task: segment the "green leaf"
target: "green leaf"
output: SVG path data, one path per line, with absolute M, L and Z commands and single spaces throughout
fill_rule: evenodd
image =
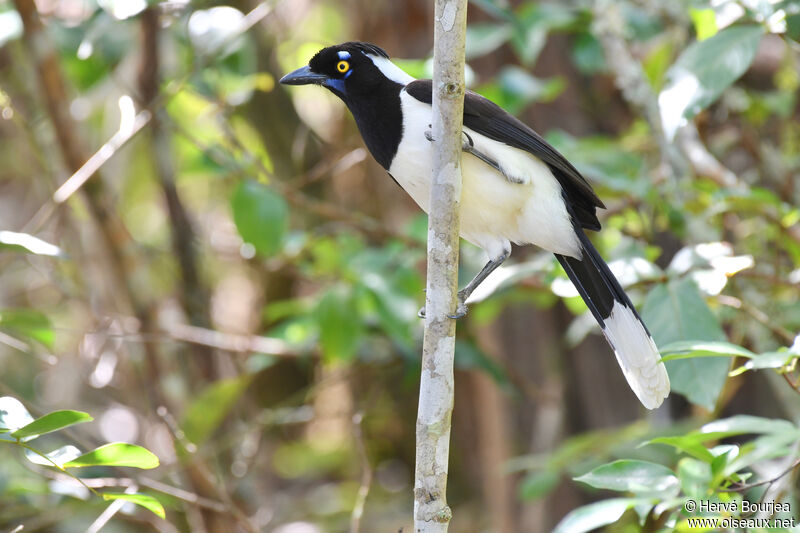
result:
M 320 330 L 320 342 L 324 357 L 330 361 L 350 360 L 354 357 L 362 337 L 362 327 L 353 291 L 343 286 L 339 286 L 328 289 L 319 302 L 315 314 Z
M 673 45 L 671 40 L 666 39 L 659 44 L 655 45 L 644 59 L 642 65 L 646 76 L 655 91 L 660 91 L 663 86 L 666 73 L 669 67 L 673 51 Z
M 658 99 L 664 130 L 669 140 L 673 138 L 678 128 L 716 100 L 726 88 L 739 78 L 749 67 L 752 62 L 764 31 L 762 27 L 757 25 L 732 26 L 703 41 L 696 42 L 687 47 L 667 72 L 667 82 Z
M 76 467 L 101 466 L 126 466 L 144 469 L 151 469 L 159 466 L 159 460 L 152 452 L 140 446 L 126 443 L 110 443 L 95 449 L 80 456 L 64 464 L 65 468 Z
M 794 354 L 789 351 L 777 351 L 775 352 L 769 352 L 758 355 L 748 361 L 743 365 L 731 371 L 729 376 L 735 376 L 749 370 L 768 369 L 779 369 L 791 364 L 794 359 L 798 358 L 798 354 Z
M 800 42 L 800 13 L 796 12 L 792 14 L 787 14 L 786 19 L 787 30 L 786 35 L 790 38 L 796 41 Z
M 646 194 L 649 186 L 643 183 L 640 178 L 646 170 L 643 158 L 639 155 L 629 150 L 622 149 L 617 139 L 599 136 L 577 138 L 559 130 L 550 130 L 545 139 L 564 154 L 576 167 L 583 174 L 589 178 L 600 182 L 604 185 L 627 194 Z
M 587 473 L 574 479 L 595 488 L 642 494 L 660 493 L 662 497 L 667 493 L 677 494 L 679 482 L 671 470 L 662 465 L 650 462 L 637 460 L 619 460 L 598 467 Z
M 768 460 L 778 458 L 784 459 L 788 456 L 794 454 L 796 450 L 797 441 L 800 440 L 800 431 L 796 430 L 783 433 L 779 432 L 762 435 L 742 446 L 743 453 L 731 460 L 726 469 L 726 473 L 732 474 L 757 463 L 762 463 Z
M 735 357 L 739 356 L 749 358 L 758 357 L 754 353 L 740 346 L 724 341 L 700 341 L 690 340 L 672 342 L 660 348 L 662 359 L 666 361 L 699 357 Z
M 708 307 L 694 282 L 689 278 L 684 278 L 657 285 L 647 295 L 641 314 L 658 346 L 667 346 L 678 341 L 691 341 L 696 344 L 702 341 L 725 341 L 725 336 L 716 318 Z M 683 394 L 691 402 L 712 410 L 725 382 L 730 364 L 730 359 L 713 357 L 695 358 L 669 361 L 665 363 L 670 379 L 672 390 Z
M 674 436 L 670 437 L 659 437 L 644 443 L 645 445 L 654 444 L 662 444 L 672 446 L 678 450 L 704 462 L 710 463 L 714 460 L 714 456 L 706 447 L 701 444 L 701 440 L 690 436 Z
M 715 35 L 718 31 L 715 12 L 712 8 L 698 9 L 693 7 L 689 9 L 689 13 L 694 25 L 696 36 L 698 41 L 702 41 Z
M 534 102 L 542 101 L 547 102 L 552 100 L 560 94 L 565 88 L 564 78 L 556 77 L 545 79 L 537 78 L 522 68 L 511 66 L 503 68 L 497 76 L 496 80 L 479 88 L 478 92 L 484 96 L 496 102 L 512 114 L 516 114 L 520 112 L 528 105 Z
M 48 317 L 41 312 L 30 309 L 6 309 L 0 311 L 0 328 L 9 332 L 10 334 L 24 338 L 35 340 L 50 349 L 52 349 L 55 336 L 52 324 Z
M 186 411 L 181 426 L 187 439 L 195 445 L 202 445 L 212 434 L 220 424 L 250 383 L 251 376 L 219 380 L 208 386 L 189 406 Z
M 234 221 L 238 231 L 244 241 L 253 245 L 256 251 L 263 256 L 271 256 L 281 249 L 288 226 L 288 208 L 284 199 L 267 186 L 251 180 L 246 180 L 241 182 L 234 192 L 231 201 Z
M 595 36 L 588 32 L 582 32 L 576 37 L 572 53 L 572 61 L 583 74 L 593 74 L 607 70 L 605 55 L 601 44 Z
M 748 415 L 738 415 L 728 418 L 716 420 L 705 425 L 698 432 L 704 435 L 705 440 L 717 439 L 734 435 L 749 434 L 764 434 L 777 433 L 787 434 L 800 432 L 800 429 L 789 421 L 780 419 L 770 419 Z
M 576 14 L 570 7 L 555 3 L 527 3 L 518 11 L 514 25 L 515 33 L 511 42 L 523 65 L 529 67 L 534 64 L 546 41 L 548 33 L 552 30 L 565 28 L 574 22 Z
M 708 493 L 709 485 L 712 479 L 710 462 L 704 462 L 689 458 L 683 458 L 678 463 L 677 468 L 677 472 L 683 492 L 689 497 L 698 498 L 707 497 Z
M 77 424 L 91 421 L 93 419 L 88 413 L 71 410 L 61 410 L 46 414 L 21 428 L 11 433 L 11 436 L 17 439 L 33 436 L 38 436 L 52 432 Z
M 520 498 L 524 501 L 530 501 L 540 499 L 546 496 L 554 490 L 558 485 L 561 477 L 558 471 L 549 469 L 537 472 L 533 472 L 526 476 L 522 481 L 519 488 Z
M 456 340 L 455 355 L 455 367 L 461 369 L 478 369 L 486 373 L 493 378 L 498 385 L 505 386 L 509 386 L 510 382 L 503 367 L 473 344 L 473 343 L 462 340 Z
M 723 474 L 725 468 L 731 460 L 736 458 L 739 452 L 739 447 L 735 445 L 722 444 L 715 447 L 712 452 L 715 456 L 710 464 L 712 476 L 716 477 Z
M 620 519 L 625 512 L 639 502 L 639 500 L 628 498 L 612 498 L 580 507 L 567 514 L 556 527 L 553 533 L 581 533 L 593 530 L 615 522 Z
M 62 252 L 58 247 L 43 240 L 28 234 L 8 231 L 0 231 L 0 251 L 8 250 L 9 251 L 20 251 L 39 255 L 56 257 L 63 256 Z
M 466 35 L 466 47 L 465 54 L 467 60 L 483 56 L 494 51 L 508 41 L 512 34 L 512 30 L 511 26 L 507 24 L 487 23 L 475 23 L 467 26 Z
M 162 504 L 154 497 L 149 495 L 137 493 L 127 494 L 129 493 L 102 493 L 103 499 L 108 501 L 113 500 L 122 500 L 130 502 L 145 508 L 152 512 L 161 518 L 165 520 L 165 510 Z

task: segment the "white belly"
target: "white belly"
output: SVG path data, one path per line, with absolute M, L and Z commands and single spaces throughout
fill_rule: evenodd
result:
M 580 246 L 562 198 L 560 185 L 547 166 L 531 154 L 492 140 L 464 127 L 473 140 L 476 149 L 499 163 L 505 172 L 525 182 L 521 184 L 510 182 L 504 175 L 471 154 L 462 154 L 461 237 L 484 249 L 492 257 L 498 256 L 510 241 L 519 244 L 533 244 L 559 254 L 580 258 Z M 403 91 L 400 96 L 403 106 L 403 138 L 389 171 L 398 182 L 425 212 L 429 212 L 430 188 L 432 177 L 432 144 L 424 135 L 431 121 L 431 106 L 418 101 Z

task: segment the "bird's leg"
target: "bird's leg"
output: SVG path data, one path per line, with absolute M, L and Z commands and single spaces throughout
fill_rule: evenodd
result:
M 462 151 L 469 153 L 473 155 L 499 172 L 503 173 L 502 169 L 496 161 L 474 148 L 474 143 L 470 135 L 462 131 Z M 433 142 L 431 130 L 430 129 L 425 131 L 425 136 L 428 141 Z
M 504 249 L 502 254 L 496 258 L 490 259 L 477 275 L 462 289 L 457 293 L 457 307 L 455 313 L 447 317 L 455 319 L 461 318 L 467 314 L 467 310 L 466 301 L 469 297 L 480 284 L 496 269 L 510 256 L 510 249 Z M 419 318 L 425 318 L 425 307 L 423 306 L 418 313 Z

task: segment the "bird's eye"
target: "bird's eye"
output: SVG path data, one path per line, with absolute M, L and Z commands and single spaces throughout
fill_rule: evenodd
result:
M 344 73 L 348 71 L 350 67 L 349 62 L 343 60 L 338 62 L 336 67 L 337 69 L 340 73 Z

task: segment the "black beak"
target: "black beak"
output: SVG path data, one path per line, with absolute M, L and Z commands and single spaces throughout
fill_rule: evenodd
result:
M 329 78 L 325 75 L 312 72 L 309 66 L 305 66 L 286 75 L 280 79 L 280 84 L 291 85 L 322 84 Z

